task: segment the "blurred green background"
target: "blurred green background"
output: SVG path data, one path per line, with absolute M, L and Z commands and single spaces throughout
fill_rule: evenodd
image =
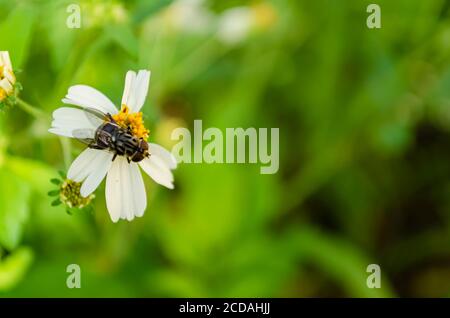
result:
M 0 50 L 8 50 L 23 90 L 19 97 L 42 111 L 34 114 L 18 106 L 0 111 L 0 297 L 239 297 L 397 297 L 450 297 L 450 1 L 438 0 L 376 0 L 382 11 L 382 29 L 366 28 L 366 6 L 374 1 L 297 0 L 227 1 L 152 0 L 118 1 L 0 1 Z M 203 127 L 280 127 L 280 171 L 273 175 L 261 175 L 255 164 L 181 164 L 175 172 L 175 191 L 166 190 L 144 176 L 149 201 L 145 216 L 130 222 L 111 223 L 104 202 L 104 184 L 97 190 L 93 212 L 66 213 L 64 207 L 52 207 L 47 192 L 56 188 L 49 180 L 58 176 L 83 149 L 82 144 L 47 133 L 52 111 L 63 105 L 60 101 L 70 85 L 82 83 L 95 87 L 119 104 L 126 70 L 142 68 L 153 71 L 149 93 L 144 109 L 145 120 L 151 131 L 150 140 L 171 148 L 170 132 L 178 126 L 192 128 L 194 119 L 203 119 Z M 75 263 L 81 266 L 81 289 L 66 288 L 66 266 Z M 368 289 L 366 267 L 372 263 L 381 265 L 382 288 Z M 81 29 L 69 29 L 66 24 L 68 4 L 81 5 Z

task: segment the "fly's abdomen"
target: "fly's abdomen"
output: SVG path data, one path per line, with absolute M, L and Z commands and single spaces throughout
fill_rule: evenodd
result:
M 117 137 L 115 144 L 117 153 L 120 155 L 132 156 L 136 151 L 138 148 L 138 140 L 130 134 L 127 132 L 119 131 L 116 137 Z

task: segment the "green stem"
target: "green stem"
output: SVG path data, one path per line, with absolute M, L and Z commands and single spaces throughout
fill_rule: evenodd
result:
M 70 140 L 69 142 L 68 138 L 62 137 L 59 138 L 61 145 L 63 154 L 64 162 L 66 170 L 68 170 L 69 166 L 70 166 L 72 157 L 71 152 L 72 150 Z
M 41 119 L 48 120 L 48 116 L 45 112 L 38 108 L 37 108 L 17 97 L 16 99 L 17 101 L 17 105 L 24 111 L 30 115 L 38 119 Z

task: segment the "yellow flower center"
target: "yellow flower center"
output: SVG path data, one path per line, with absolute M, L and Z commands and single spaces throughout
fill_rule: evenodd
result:
M 5 91 L 3 90 L 5 89 L 0 88 L 0 102 L 4 100 L 6 97 L 7 96 Z
M 135 137 L 142 138 L 147 141 L 149 134 L 149 130 L 146 129 L 144 125 L 143 116 L 142 112 L 132 113 L 129 112 L 129 108 L 127 105 L 123 104 L 121 108 L 120 112 L 112 116 L 119 126 L 126 129 L 129 129 Z
M 258 3 L 260 4 L 253 5 L 253 13 L 255 18 L 256 26 L 261 29 L 263 30 L 267 29 L 275 24 L 277 21 L 278 15 L 277 17 L 277 12 L 274 7 L 267 3 Z

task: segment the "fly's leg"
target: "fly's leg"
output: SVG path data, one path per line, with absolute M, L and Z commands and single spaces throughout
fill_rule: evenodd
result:
M 117 153 L 115 153 L 112 159 L 113 162 L 116 158 L 117 156 Z
M 116 125 L 116 121 L 115 121 L 110 113 L 109 113 L 107 114 L 106 115 L 106 116 L 110 122 L 115 123 Z
M 131 157 L 128 159 L 131 160 L 129 159 L 133 160 L 137 154 L 137 151 L 135 151 Z
M 100 150 L 104 150 L 105 148 L 95 143 L 91 144 L 88 146 L 88 147 L 92 149 Z

